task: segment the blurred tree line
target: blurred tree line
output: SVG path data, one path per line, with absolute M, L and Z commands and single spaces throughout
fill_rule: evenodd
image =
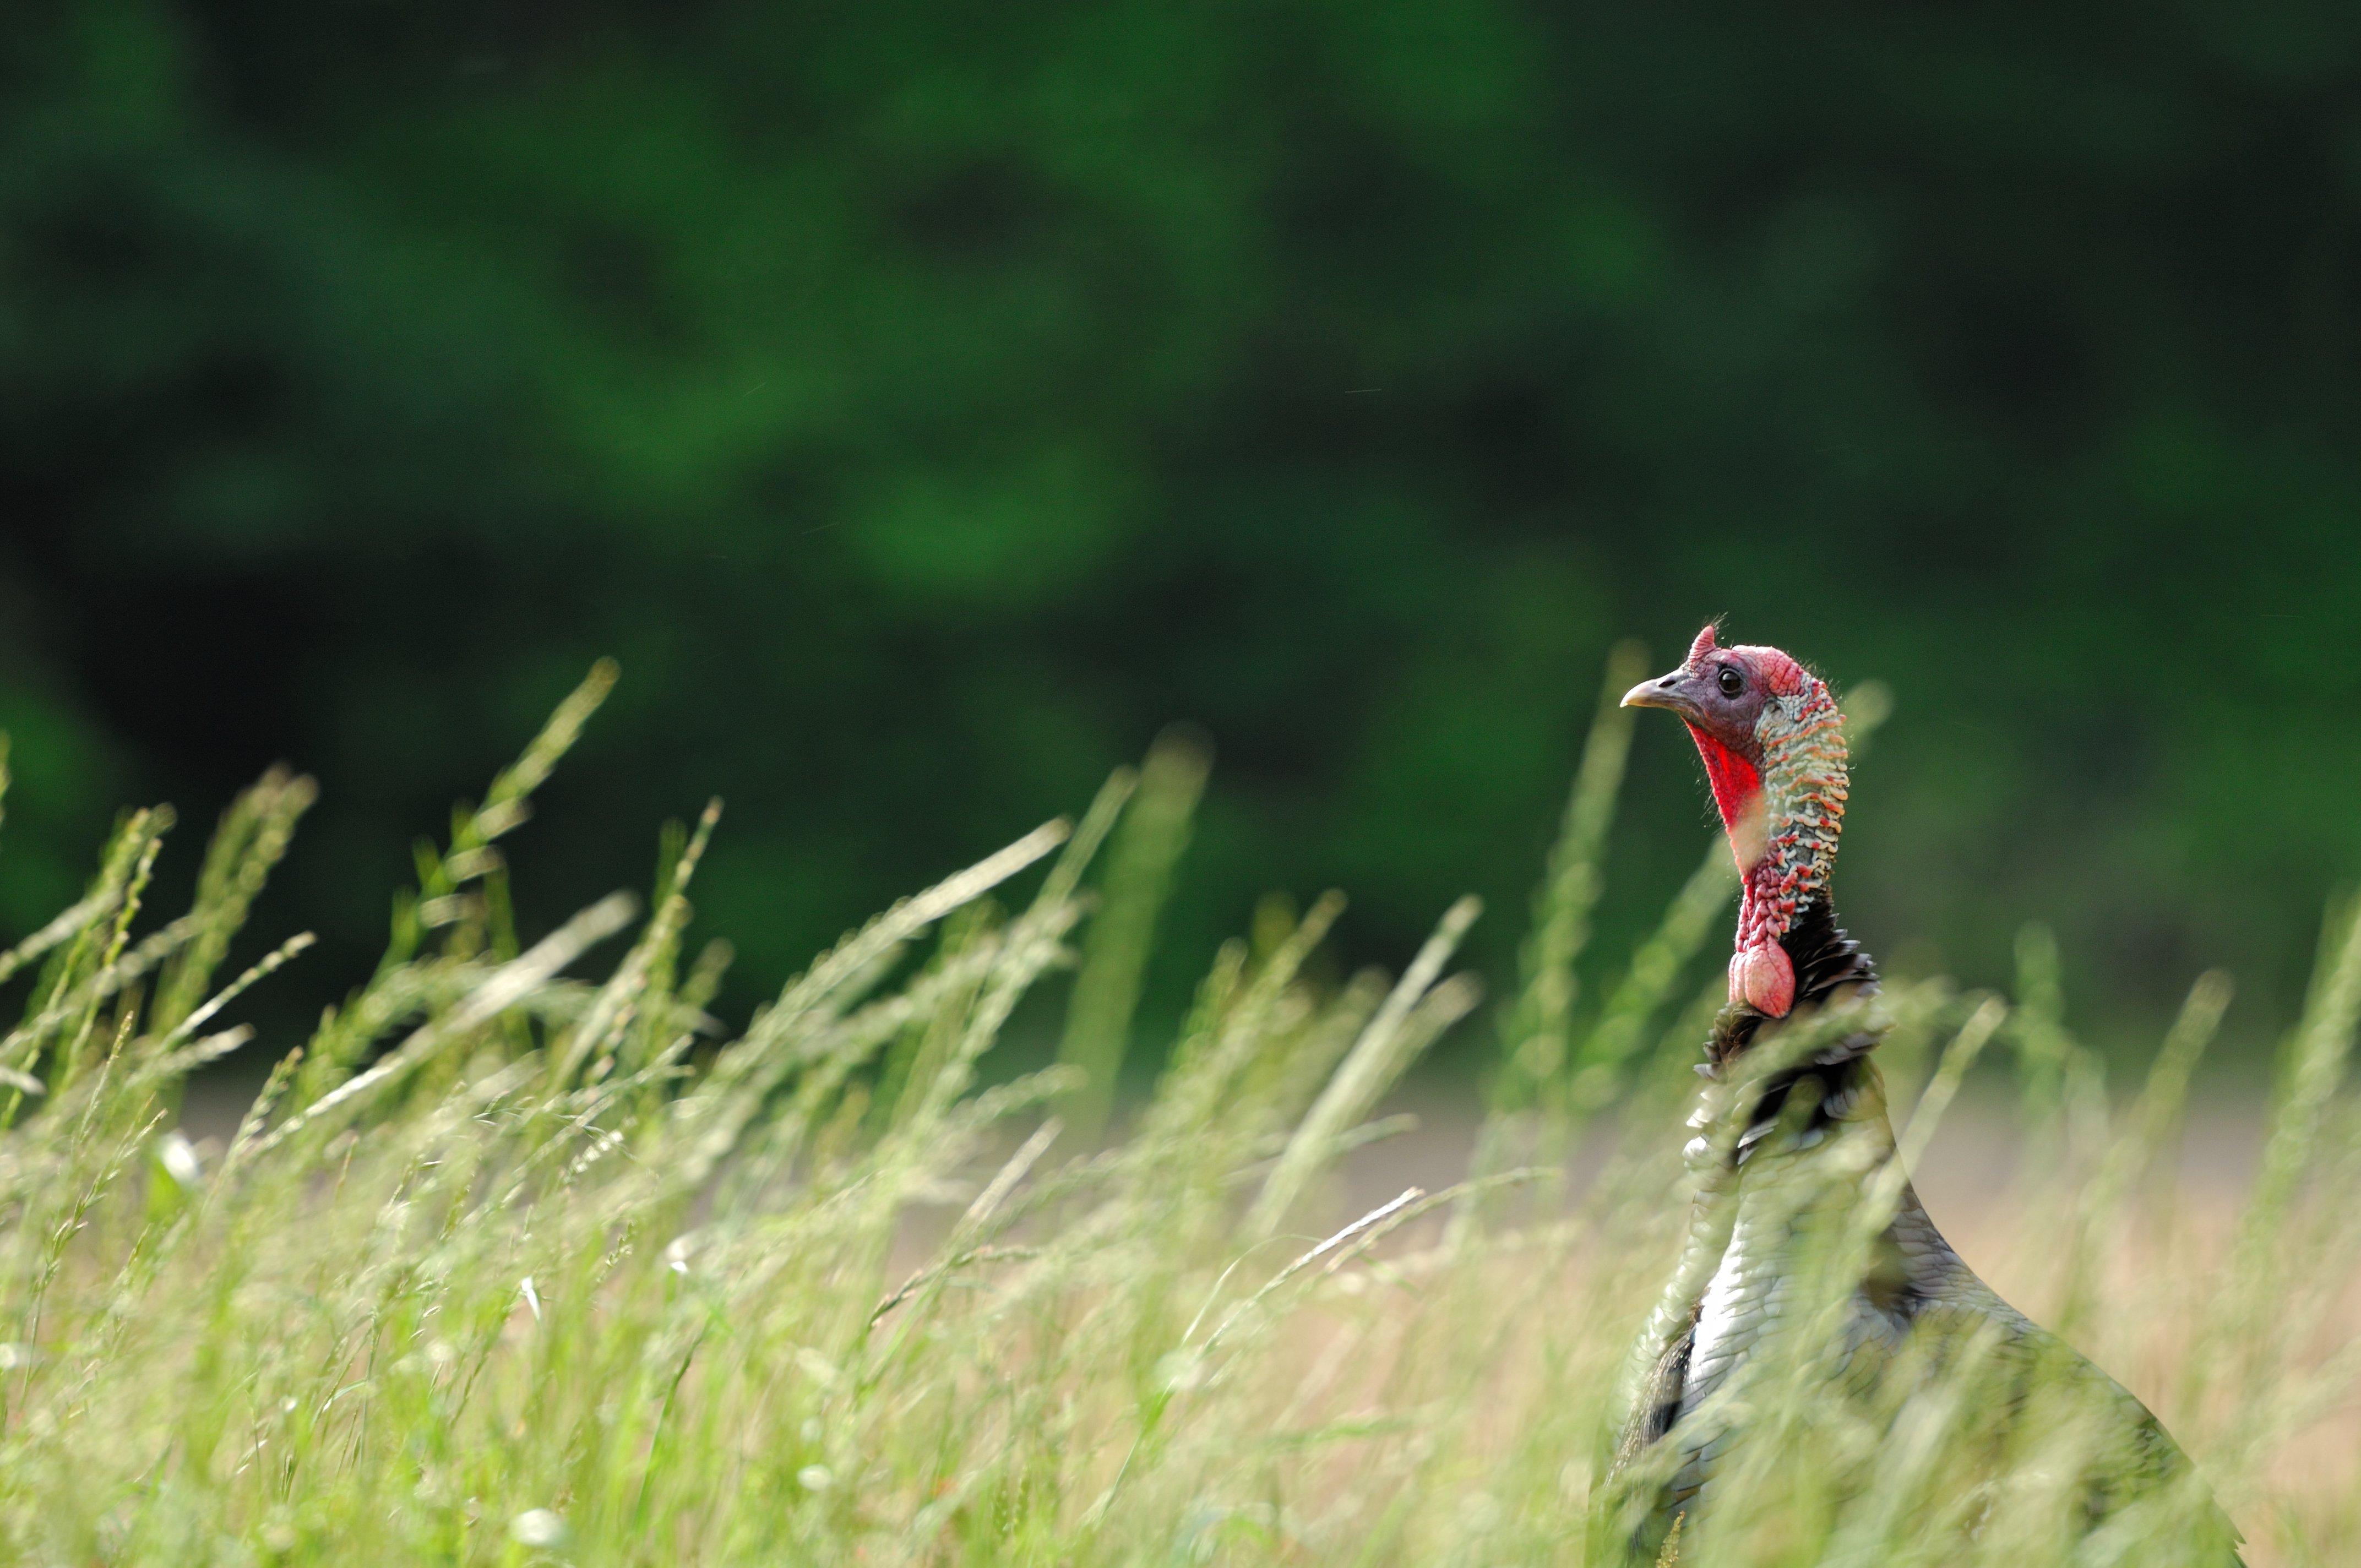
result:
M 1840 903 L 1888 960 L 2001 975 L 2021 921 L 2054 922 L 2088 1014 L 2145 1025 L 2204 962 L 2231 962 L 2257 1025 L 2290 1009 L 2323 897 L 2361 866 L 2353 620 L 2361 494 L 2361 11 L 2279 4 L 1653 8 L 1476 3 L 740 5 L 49 0 L 15 10 L 0 45 L 0 722 L 15 738 L 0 913 L 8 938 L 71 896 L 117 802 L 169 796 L 198 821 L 277 757 L 319 773 L 326 795 L 262 922 L 321 927 L 331 948 L 287 993 L 325 1001 L 372 951 L 407 856 L 600 652 L 621 659 L 625 685 L 517 852 L 536 916 L 648 873 L 658 819 L 730 802 L 699 905 L 740 947 L 741 1004 L 852 920 L 1087 795 L 1171 719 L 1202 725 L 1219 760 L 1180 906 L 1172 990 L 1263 889 L 1351 891 L 1348 954 L 1397 960 L 1456 891 L 1488 894 L 1491 963 L 1510 953 L 1612 640 L 1638 632 L 1667 663 L 1706 616 L 1899 697 L 1859 781 Z M 1676 884 L 1705 842 L 1703 791 L 1668 725 L 1643 733 L 1617 851 L 1610 947 Z

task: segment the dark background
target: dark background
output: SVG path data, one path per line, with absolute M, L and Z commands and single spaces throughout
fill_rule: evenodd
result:
M 2323 898 L 2361 867 L 2354 608 L 2361 602 L 2361 9 L 2264 4 L 1653 7 L 1429 3 L 968 5 L 91 4 L 16 7 L 0 39 L 0 711 L 17 773 L 0 851 L 0 938 L 12 939 L 71 897 L 117 805 L 161 797 L 184 811 L 176 877 L 231 791 L 279 758 L 317 773 L 326 795 L 258 917 L 269 936 L 316 926 L 328 946 L 273 984 L 292 1016 L 365 974 L 414 838 L 435 832 L 601 652 L 620 658 L 625 684 L 513 850 L 533 921 L 651 872 L 659 821 L 729 800 L 699 908 L 741 951 L 730 1004 L 741 1010 L 848 923 L 1063 809 L 1176 718 L 1202 724 L 1219 757 L 1161 987 L 1168 1002 L 1264 889 L 1351 891 L 1343 956 L 1398 962 L 1456 892 L 1491 899 L 1477 960 L 1506 965 L 1612 641 L 1637 634 L 1667 663 L 1706 616 L 1898 699 L 1860 776 L 1839 890 L 1850 922 L 1893 964 L 2001 979 L 2023 921 L 2057 927 L 2081 1024 L 2131 1040 L 2211 961 L 2239 973 L 2241 1035 L 2259 1040 L 2298 1001 Z M 1697 858 L 1706 797 L 1671 723 L 1642 728 L 1599 956 L 1610 962 Z

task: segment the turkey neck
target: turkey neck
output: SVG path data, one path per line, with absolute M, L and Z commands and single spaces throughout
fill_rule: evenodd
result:
M 1744 881 L 1736 947 L 1740 951 L 1772 941 L 1784 942 L 1808 906 L 1826 906 L 1849 789 L 1849 759 L 1840 716 L 1824 684 L 1814 680 L 1805 692 L 1768 702 L 1756 729 L 1762 755 L 1758 791 L 1734 822 L 1725 811 L 1725 825 Z
M 1849 785 L 1847 751 L 1840 715 L 1825 684 L 1784 661 L 1785 682 L 1765 699 L 1743 750 L 1731 746 L 1701 723 L 1690 723 L 1742 882 L 1741 910 L 1729 971 L 1729 997 L 1775 1017 L 1794 1010 L 1802 976 L 1784 946 L 1809 909 L 1825 907 Z

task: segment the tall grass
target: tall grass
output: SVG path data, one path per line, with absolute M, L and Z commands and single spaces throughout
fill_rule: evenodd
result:
M 727 950 L 689 941 L 693 876 L 715 817 L 674 834 L 647 911 L 618 894 L 530 941 L 509 916 L 507 838 L 611 680 L 603 668 L 422 865 L 382 965 L 279 1063 L 233 1136 L 200 1148 L 174 1131 L 180 1086 L 196 1068 L 253 1042 L 222 1018 L 301 938 L 224 984 L 222 958 L 312 795 L 303 780 L 268 777 L 224 819 L 189 912 L 158 920 L 146 899 L 169 813 L 126 816 L 85 899 L 0 959 L 0 973 L 40 965 L 22 1021 L 0 1041 L 0 1554 L 35 1563 L 1577 1563 L 1626 1348 L 1678 1255 L 1692 1182 L 1679 1154 L 1730 878 L 1712 857 L 1625 966 L 1587 998 L 1575 983 L 1620 771 L 1626 717 L 1603 711 L 1537 910 L 1520 991 L 1501 1007 L 1496 1113 L 1464 1184 L 1402 1193 L 1358 1217 L 1334 1208 L 1338 1160 L 1395 1125 L 1368 1120 L 1410 1061 L 1479 1003 L 1449 961 L 1474 906 L 1451 910 L 1408 973 L 1319 986 L 1304 970 L 1342 908 L 1330 897 L 1216 953 L 1153 1093 L 1108 1141 L 1062 1131 L 1098 1128 L 1202 765 L 1181 750 L 1115 784 L 1078 825 L 1052 824 L 850 932 L 733 1036 L 707 1014 Z M 1905 1149 L 1919 1147 L 1963 1066 L 1960 1031 L 1993 1040 L 2027 1078 L 2032 1161 L 2012 1271 L 2048 1283 L 2027 1301 L 2159 1406 L 2247 1532 L 2257 1564 L 2361 1562 L 2361 1445 L 2349 1429 L 2361 1119 L 2341 1084 L 2361 1000 L 2361 926 L 2340 912 L 2278 1093 L 2263 1168 L 2229 1236 L 2177 1197 L 2162 1167 L 2225 985 L 2202 979 L 2146 1085 L 2119 1105 L 2055 1011 L 1914 987 L 1893 993 L 1901 1077 L 1940 1060 Z M 2029 1488 L 1993 1491 L 1972 1519 L 1948 1516 L 1938 1477 L 1766 1384 L 1757 1396 L 1795 1453 L 1850 1453 L 1812 1496 L 1755 1487 L 1742 1525 L 1680 1562 L 2144 1562 L 2140 1541 L 2078 1544 Z M 1078 966 L 1059 1066 L 999 1081 L 983 1060 L 1029 991 Z M 1586 1138 L 1614 1151 L 1578 1190 L 1561 1173 Z

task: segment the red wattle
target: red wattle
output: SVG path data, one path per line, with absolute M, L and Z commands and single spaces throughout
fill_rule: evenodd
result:
M 1754 763 L 1695 725 L 1688 726 L 1700 753 L 1718 809 L 1727 829 L 1735 835 L 1761 792 L 1760 773 Z

